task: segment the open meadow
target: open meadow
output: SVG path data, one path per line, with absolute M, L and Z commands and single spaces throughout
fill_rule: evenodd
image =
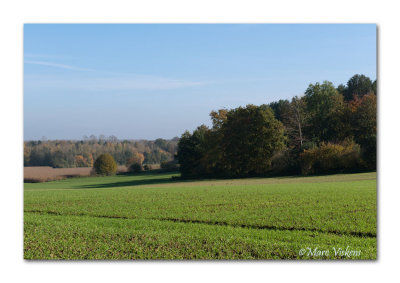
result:
M 348 174 L 308 177 L 257 178 L 224 180 L 182 181 L 170 178 L 179 174 L 147 172 L 135 175 L 120 175 L 109 177 L 82 177 L 43 183 L 24 183 L 24 259 L 31 259 L 263 259 L 377 259 L 376 223 L 376 173 Z M 337 253 L 339 249 L 360 251 L 355 254 Z

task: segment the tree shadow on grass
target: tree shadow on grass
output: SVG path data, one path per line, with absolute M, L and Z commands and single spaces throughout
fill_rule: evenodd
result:
M 87 189 L 98 188 L 129 187 L 145 185 L 176 183 L 184 181 L 179 177 L 177 176 L 169 177 L 157 175 L 160 173 L 164 173 L 173 174 L 179 172 L 165 172 L 158 170 L 153 170 L 148 172 L 142 172 L 133 174 L 131 173 L 127 173 L 117 174 L 124 176 L 129 177 L 144 177 L 143 179 L 139 179 L 127 180 L 123 177 L 124 181 L 102 183 L 81 185 L 74 188 L 76 189 Z
M 84 189 L 95 188 L 103 188 L 122 187 L 128 187 L 144 185 L 161 184 L 182 182 L 178 180 L 174 180 L 171 178 L 168 179 L 164 178 L 156 178 L 154 179 L 147 179 L 126 181 L 109 183 L 100 184 L 96 184 L 84 185 L 77 187 L 78 188 Z

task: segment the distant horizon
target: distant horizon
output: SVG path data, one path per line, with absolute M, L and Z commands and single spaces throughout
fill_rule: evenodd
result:
M 84 136 L 94 135 L 115 136 L 120 140 L 153 140 L 160 138 L 169 140 L 180 136 L 186 130 L 192 131 L 200 124 L 210 125 L 209 112 L 223 108 L 233 108 L 250 104 L 259 105 L 303 95 L 309 84 L 328 80 L 337 85 L 346 84 L 349 78 L 356 74 L 363 74 L 375 81 L 376 77 L 376 24 L 146 24 L 24 24 L 24 141 L 37 141 L 45 137 L 49 140 L 83 140 Z
M 59 139 L 57 138 L 53 139 L 49 139 L 45 136 L 41 137 L 43 138 L 37 139 L 24 139 L 24 142 L 35 142 L 42 141 L 40 142 L 53 141 L 80 141 L 91 140 L 90 136 L 85 136 L 87 137 L 85 140 L 85 137 L 74 139 L 65 138 Z M 131 141 L 154 141 L 158 139 L 163 139 L 168 141 L 169 140 L 173 140 L 179 138 L 179 136 L 177 136 L 170 138 L 165 138 L 145 139 L 125 138 L 120 138 L 115 136 L 115 139 L 116 137 L 118 141 L 126 141 L 124 140 Z M 109 141 L 112 136 L 106 136 L 104 139 L 104 140 Z M 101 135 L 97 136 L 95 136 L 96 140 L 103 140 L 103 138 L 100 138 Z

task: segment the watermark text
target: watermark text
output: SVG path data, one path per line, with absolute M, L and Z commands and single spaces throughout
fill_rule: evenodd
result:
M 361 255 L 361 250 L 353 249 L 349 246 L 345 247 L 334 247 L 327 249 L 322 249 L 318 247 L 308 247 L 300 249 L 298 254 L 303 257 L 324 258 L 330 257 L 351 258 L 359 258 Z

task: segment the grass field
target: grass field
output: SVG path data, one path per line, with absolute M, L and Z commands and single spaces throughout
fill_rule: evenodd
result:
M 351 174 L 309 177 L 256 178 L 231 180 L 177 181 L 170 178 L 176 174 L 144 173 L 136 176 L 123 175 L 119 176 L 74 178 L 46 183 L 26 183 L 24 193 L 24 258 L 29 259 L 376 259 L 377 250 L 376 231 L 376 173 Z M 361 252 L 356 254 L 336 252 L 340 249 Z

